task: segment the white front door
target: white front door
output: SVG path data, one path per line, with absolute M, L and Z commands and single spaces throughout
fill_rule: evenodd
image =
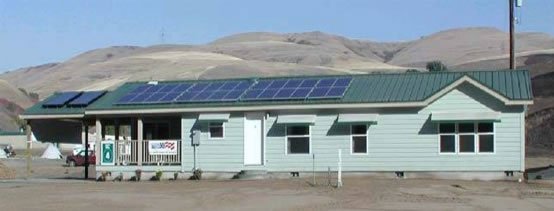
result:
M 263 127 L 263 123 L 264 113 L 245 113 L 244 128 L 244 165 L 262 165 L 263 163 Z

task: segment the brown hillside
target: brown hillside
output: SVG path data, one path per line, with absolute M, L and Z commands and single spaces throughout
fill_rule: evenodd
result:
M 479 27 L 475 28 L 469 28 L 455 29 L 439 32 L 416 41 L 395 55 L 393 59 L 389 62 L 391 64 L 405 66 L 415 66 L 424 67 L 426 62 L 434 60 L 439 60 L 450 66 L 457 65 L 480 59 L 507 54 L 509 49 L 508 37 L 508 33 L 492 28 L 488 28 Z M 516 51 L 521 52 L 554 48 L 554 38 L 545 34 L 537 33 L 524 33 L 518 35 Z
M 160 45 L 145 47 L 128 46 L 110 47 L 88 51 L 63 62 L 23 68 L 0 74 L 0 79 L 7 81 L 12 85 L 0 81 L 0 98 L 6 99 L 0 108 L 0 129 L 15 129 L 13 119 L 21 109 L 26 108 L 33 103 L 18 88 L 39 93 L 42 99 L 55 91 L 109 89 L 128 81 L 153 79 L 160 80 L 170 79 L 223 78 L 261 76 L 290 75 L 351 74 L 371 72 L 403 72 L 406 68 L 423 67 L 427 61 L 442 60 L 453 70 L 498 69 L 506 69 L 508 65 L 507 58 L 508 38 L 505 32 L 492 28 L 463 28 L 439 32 L 416 40 L 404 42 L 380 42 L 352 39 L 320 32 L 286 33 L 253 32 L 227 36 L 204 45 Z M 519 33 L 517 37 L 518 64 L 520 68 L 529 69 L 533 78 L 533 90 L 536 96 L 534 105 L 530 106 L 528 120 L 529 136 L 542 138 L 529 139 L 530 149 L 539 148 L 552 142 L 553 138 L 546 133 L 553 127 L 541 123 L 552 121 L 542 117 L 551 117 L 553 113 L 554 99 L 552 92 L 554 65 L 554 37 L 541 33 Z

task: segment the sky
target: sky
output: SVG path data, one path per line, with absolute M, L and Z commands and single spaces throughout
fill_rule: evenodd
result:
M 443 30 L 461 27 L 486 26 L 508 31 L 508 0 L 298 0 L 159 0 L 155 1 L 125 0 L 112 1 L 104 0 L 77 1 L 73 0 L 46 0 L 22 1 L 0 0 L 0 72 L 28 66 L 38 65 L 51 62 L 61 62 L 88 50 L 118 45 L 129 45 L 146 46 L 160 44 L 203 44 L 224 36 L 244 32 L 263 31 L 288 33 L 292 32 L 321 31 L 353 38 L 380 41 L 402 41 L 415 39 Z M 524 6 L 516 11 L 521 22 L 515 27 L 518 32 L 543 32 L 554 35 L 554 0 L 524 0 Z

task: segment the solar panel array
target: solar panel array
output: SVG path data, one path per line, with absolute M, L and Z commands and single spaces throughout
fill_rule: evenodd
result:
M 87 106 L 93 102 L 106 93 L 106 91 L 97 91 L 83 92 L 71 91 L 69 92 L 62 92 L 52 97 L 42 104 L 43 107 L 62 107 L 66 105 L 69 106 L 74 107 Z
M 118 100 L 116 104 L 151 104 L 162 103 L 185 102 L 199 102 L 222 101 L 237 101 L 242 94 L 253 84 L 253 81 L 247 80 L 241 81 L 226 81 L 218 82 L 196 83 L 177 83 L 154 85 L 147 84 L 139 86 Z
M 43 107 L 59 107 L 63 106 L 68 102 L 78 97 L 81 93 L 82 92 L 62 92 L 47 101 L 43 103 Z
M 249 90 L 241 99 L 244 100 L 279 100 L 302 99 L 307 99 L 340 98 L 343 96 L 349 86 L 352 79 L 350 78 L 326 78 L 322 79 L 279 79 L 261 80 Z
M 294 100 L 319 99 L 340 98 L 344 95 L 353 79 L 349 77 L 326 78 L 288 79 L 262 79 L 257 81 L 251 80 L 234 80 L 228 81 L 194 82 L 152 84 L 143 84 L 138 86 L 118 100 L 115 104 L 157 104 L 176 103 L 199 102 L 223 102 L 246 101 L 277 100 Z

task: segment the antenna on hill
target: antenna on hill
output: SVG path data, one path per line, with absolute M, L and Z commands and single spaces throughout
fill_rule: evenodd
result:
M 165 31 L 163 27 L 162 28 L 160 34 L 160 42 L 161 44 L 165 44 Z

